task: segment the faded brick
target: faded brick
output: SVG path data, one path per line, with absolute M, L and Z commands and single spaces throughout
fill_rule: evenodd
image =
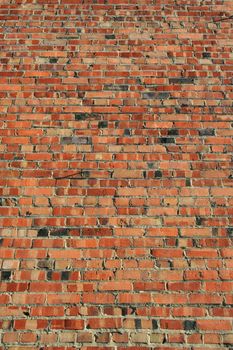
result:
M 105 84 L 104 86 L 104 90 L 109 91 L 128 91 L 128 87 L 129 89 L 128 85 L 121 85 L 109 84 Z
M 143 333 L 138 333 L 140 332 L 131 334 L 131 337 L 132 343 L 146 344 L 148 342 L 147 338 L 147 334 Z
M 164 337 L 164 335 L 160 333 L 152 333 L 150 336 L 150 342 L 153 343 L 159 343 L 159 344 L 163 343 Z
M 85 144 L 91 144 L 91 138 L 89 137 L 64 137 L 61 139 L 61 143 L 64 144 L 78 144 L 76 145 Z

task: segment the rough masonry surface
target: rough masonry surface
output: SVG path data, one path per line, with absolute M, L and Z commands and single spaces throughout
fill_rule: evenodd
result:
M 0 0 L 0 208 L 0 279 L 0 350 L 126 350 L 220 350 L 233 349 L 233 260 L 232 179 L 233 89 L 233 0 Z

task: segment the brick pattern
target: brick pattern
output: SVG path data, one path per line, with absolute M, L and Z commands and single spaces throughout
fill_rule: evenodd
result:
M 1 115 L 0 152 L 1 273 L 0 296 L 0 350 L 58 350 L 91 349 L 222 350 L 233 348 L 232 309 L 233 272 L 232 169 L 233 28 L 232 24 L 233 0 L 92 0 L 0 0 L 0 111 Z

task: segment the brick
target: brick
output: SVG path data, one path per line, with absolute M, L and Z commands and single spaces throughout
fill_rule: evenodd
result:
M 119 281 L 115 282 L 103 282 L 99 284 L 99 290 L 104 290 L 102 291 L 108 290 L 112 291 L 117 290 L 131 290 L 132 288 L 132 284 L 130 282 L 122 281 Z
M 143 344 L 147 343 L 147 335 L 142 333 L 134 333 L 130 335 L 132 336 L 131 337 L 132 343 L 143 343 L 141 344 L 145 343 Z
M 118 343 L 127 343 L 129 339 L 128 333 L 124 333 L 119 331 L 119 332 L 114 333 L 113 331 L 112 336 L 113 342 Z
M 110 334 L 106 332 L 98 334 L 96 334 L 96 342 L 99 343 L 109 343 L 110 339 Z
M 227 320 L 197 320 L 197 327 L 201 330 L 206 330 L 214 332 L 215 331 L 220 331 L 231 330 L 232 328 L 232 326 L 231 321 Z
M 10 280 L 11 276 L 11 271 L 2 271 L 1 274 L 1 280 Z
M 88 332 L 79 332 L 77 333 L 77 337 L 76 341 L 79 343 L 91 343 L 93 342 L 93 338 L 92 333 Z
M 91 142 L 91 138 L 89 137 L 63 137 L 61 141 L 63 145 L 64 144 L 75 144 L 79 145 L 86 144 L 90 144 Z
M 151 333 L 150 338 L 150 342 L 153 343 L 157 343 L 162 344 L 164 340 L 164 335 L 160 333 Z
M 105 328 L 112 329 L 116 329 L 120 328 L 122 323 L 121 319 L 117 318 L 108 318 L 104 319 L 89 319 L 88 321 L 88 325 L 87 327 L 91 329 L 107 329 Z
M 121 85 L 123 84 L 119 85 L 109 84 L 105 84 L 103 90 L 107 91 L 111 90 L 109 91 L 128 91 L 128 87 L 129 89 L 128 85 Z
M 76 330 L 80 330 L 84 328 L 84 321 L 82 320 L 72 320 L 64 319 L 66 320 L 61 319 L 51 320 L 51 328 L 54 329 L 61 329 Z
M 193 79 L 195 78 L 187 77 L 182 77 L 180 78 L 170 78 L 169 81 L 170 84 L 193 84 L 195 80 Z
M 229 343 L 229 345 L 233 344 L 233 334 L 231 333 L 227 334 L 223 334 L 223 344 L 228 345 Z
M 207 129 L 209 128 L 205 129 L 203 129 L 199 130 L 199 135 L 202 136 L 214 136 L 215 134 L 215 129 L 211 128 Z
M 186 331 L 195 330 L 196 328 L 196 321 L 190 320 L 185 320 L 184 323 L 184 328 Z

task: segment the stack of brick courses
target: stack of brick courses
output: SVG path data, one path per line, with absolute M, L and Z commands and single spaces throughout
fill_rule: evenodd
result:
M 0 268 L 0 350 L 138 350 L 233 350 L 233 246 L 232 133 L 233 129 L 233 0 L 0 0 Z

